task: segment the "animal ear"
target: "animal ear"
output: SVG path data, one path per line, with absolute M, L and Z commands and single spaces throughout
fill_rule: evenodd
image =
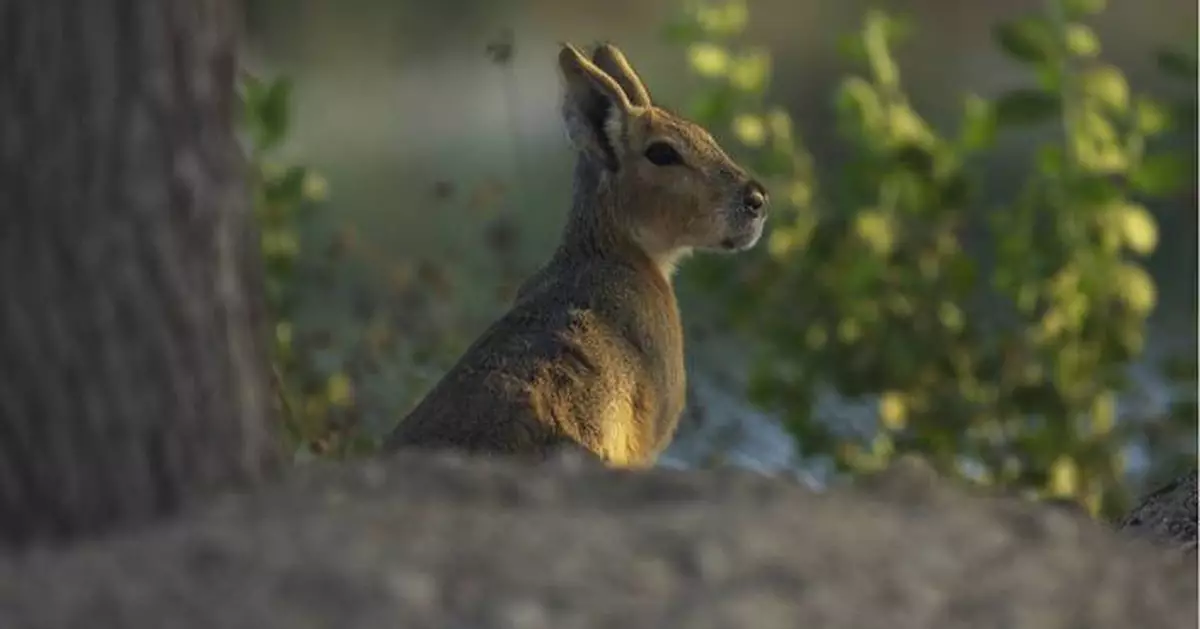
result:
M 618 147 L 623 145 L 629 120 L 633 106 L 625 92 L 615 80 L 589 60 L 574 47 L 563 43 L 558 59 L 565 86 L 562 114 L 570 139 L 578 150 L 594 158 L 608 169 L 614 171 L 619 168 Z
M 592 58 L 593 63 L 616 81 L 623 90 L 632 104 L 639 107 L 652 107 L 652 100 L 648 89 L 619 48 L 612 44 L 604 43 L 598 46 L 594 52 Z

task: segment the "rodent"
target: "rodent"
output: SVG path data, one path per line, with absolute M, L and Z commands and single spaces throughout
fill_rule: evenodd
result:
M 685 401 L 684 339 L 672 277 L 677 264 L 694 250 L 745 251 L 760 241 L 767 215 L 768 191 L 723 151 L 714 138 L 700 126 L 653 104 L 648 90 L 617 46 L 599 44 L 590 57 L 565 42 L 557 58 L 564 85 L 561 113 L 576 156 L 572 206 L 559 245 L 549 261 L 522 285 L 510 310 L 487 329 L 385 440 L 386 452 L 407 448 L 448 448 L 471 452 L 545 457 L 564 447 L 588 452 L 611 466 L 639 468 L 652 465 L 673 438 Z

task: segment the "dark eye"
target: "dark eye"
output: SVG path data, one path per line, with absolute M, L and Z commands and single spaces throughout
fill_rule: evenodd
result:
M 671 145 L 665 142 L 654 142 L 648 146 L 645 152 L 646 158 L 654 164 L 660 166 L 678 165 L 683 163 L 682 157 L 679 154 Z

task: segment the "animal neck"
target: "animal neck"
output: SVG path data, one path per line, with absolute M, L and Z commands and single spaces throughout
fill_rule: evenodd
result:
M 686 252 L 672 252 L 662 255 L 655 255 L 650 252 L 664 250 L 657 243 L 649 242 L 641 234 L 631 234 L 618 223 L 619 205 L 623 201 L 619 191 L 607 185 L 602 185 L 602 165 L 586 154 L 580 154 L 575 165 L 571 208 L 563 235 L 560 251 L 574 255 L 582 254 L 599 258 L 620 259 L 640 267 L 651 267 L 658 278 L 670 288 L 671 279 L 678 261 Z

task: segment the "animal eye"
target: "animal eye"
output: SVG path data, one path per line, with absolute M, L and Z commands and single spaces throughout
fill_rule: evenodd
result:
M 669 144 L 665 142 L 654 142 L 645 149 L 645 155 L 647 159 L 657 166 L 665 166 L 683 164 L 682 158 L 676 150 Z

